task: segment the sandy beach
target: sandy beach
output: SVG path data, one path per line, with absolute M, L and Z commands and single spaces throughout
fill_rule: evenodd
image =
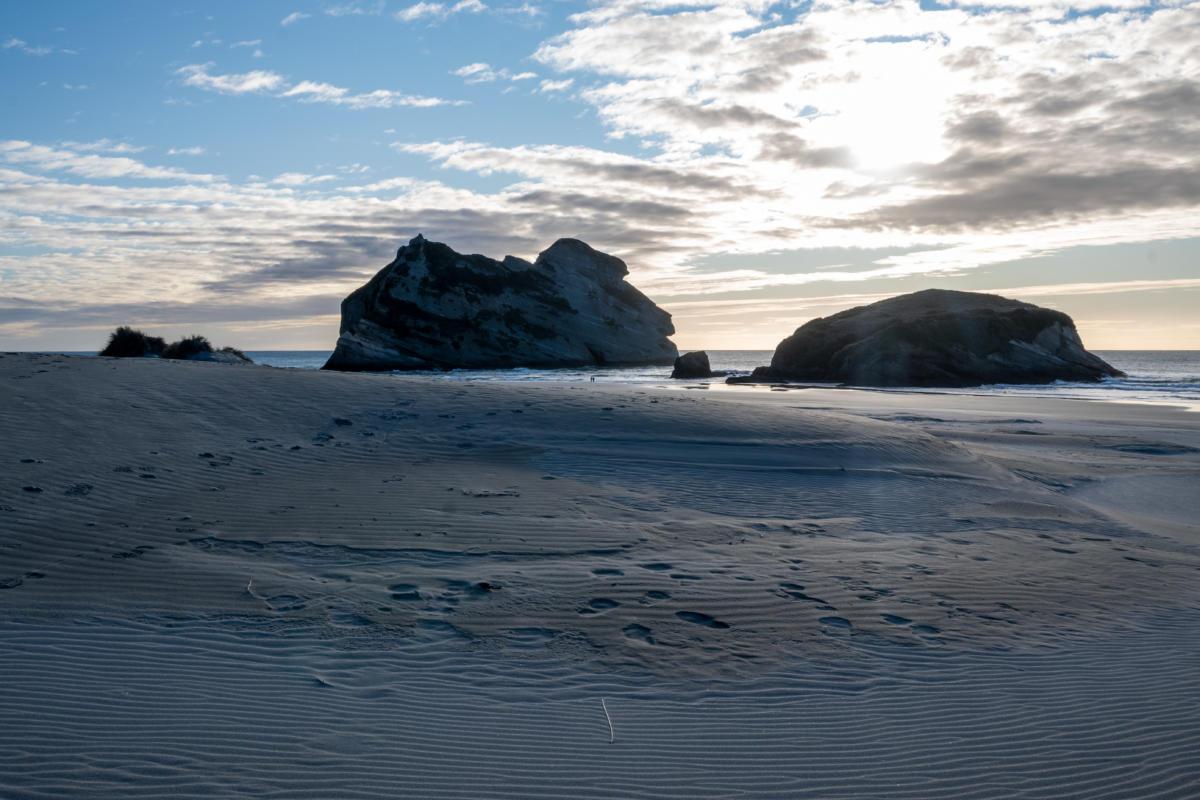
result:
M 479 383 L 157 360 L 4 354 L 0 372 L 0 795 L 6 798 L 265 797 L 295 798 L 442 797 L 1183 798 L 1200 796 L 1200 417 L 1185 409 L 1058 399 L 846 390 Z

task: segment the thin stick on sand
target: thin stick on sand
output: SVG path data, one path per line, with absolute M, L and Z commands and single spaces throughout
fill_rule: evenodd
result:
M 261 602 L 266 602 L 265 598 L 260 595 L 253 587 L 253 577 L 251 577 L 246 586 L 244 591 L 255 599 Z
M 614 742 L 615 737 L 612 720 L 610 716 L 604 699 L 602 697 L 601 702 L 610 732 L 610 745 Z

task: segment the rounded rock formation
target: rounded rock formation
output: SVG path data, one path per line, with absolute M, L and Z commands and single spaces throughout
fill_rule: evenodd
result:
M 759 367 L 747 378 L 731 378 L 729 382 L 807 381 L 869 386 L 967 387 L 988 384 L 1034 384 L 1058 381 L 1095 381 L 1124 374 L 1084 348 L 1072 320 L 1065 313 L 989 294 L 943 290 L 926 290 L 855 308 L 806 323 L 778 345 L 769 367 Z

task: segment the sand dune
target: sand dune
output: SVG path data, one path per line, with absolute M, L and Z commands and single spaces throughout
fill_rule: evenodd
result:
M 223 365 L 15 355 L 0 357 L 0 649 L 0 795 L 7 797 L 1013 797 L 1196 797 L 1200 788 L 1200 554 L 1193 487 L 1200 484 L 1200 419 L 1180 410 L 1067 401 L 850 391 L 478 384 Z

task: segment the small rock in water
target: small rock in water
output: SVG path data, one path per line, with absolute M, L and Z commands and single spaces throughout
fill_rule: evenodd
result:
M 673 370 L 670 377 L 674 379 L 694 379 L 716 377 L 720 377 L 728 374 L 723 371 L 714 372 L 711 368 L 709 358 L 705 351 L 696 351 L 686 353 L 675 359 Z

